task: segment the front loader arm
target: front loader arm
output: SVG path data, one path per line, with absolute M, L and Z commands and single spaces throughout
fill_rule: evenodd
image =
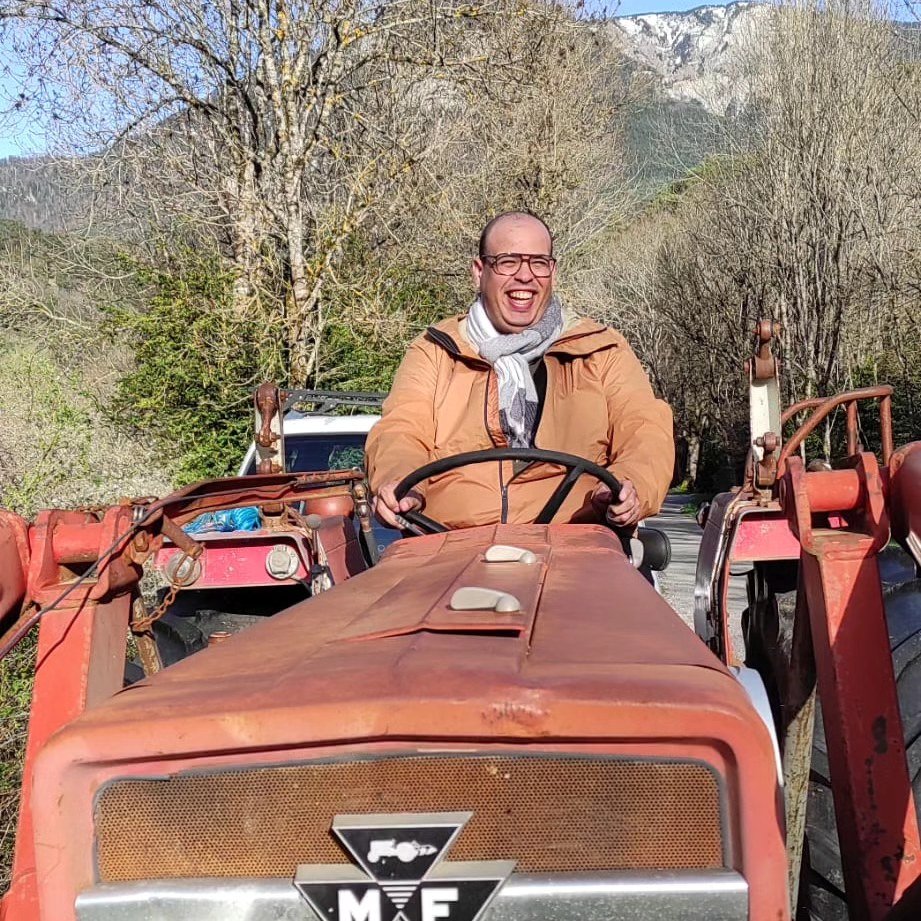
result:
M 201 552 L 201 545 L 183 532 L 181 525 L 205 512 L 250 505 L 272 510 L 332 491 L 354 490 L 365 478 L 355 470 L 307 474 L 282 474 L 204 481 L 159 500 L 126 501 L 102 511 L 45 510 L 30 524 L 11 512 L 0 510 L 0 659 L 38 625 L 38 646 L 22 783 L 22 791 L 11 887 L 0 904 L 1 921 L 37 917 L 34 838 L 32 819 L 32 780 L 35 758 L 53 734 L 84 712 L 123 689 L 128 628 L 144 562 L 162 546 L 165 537 L 193 559 Z
M 20 616 L 5 632 L 7 650 L 39 621 L 37 652 L 11 888 L 2 904 L 5 919 L 37 917 L 34 842 L 32 815 L 32 776 L 36 755 L 54 733 L 90 707 L 108 698 L 122 687 L 130 608 L 141 568 L 123 553 L 116 537 L 131 530 L 132 509 L 126 505 L 109 509 L 101 518 L 92 512 L 44 511 L 31 526 L 9 512 L 2 512 L 3 532 L 23 537 L 18 567 L 4 569 L 0 597 L 4 621 Z M 116 552 L 94 571 L 93 566 L 115 539 Z M 9 537 L 0 544 L 0 556 L 10 559 Z

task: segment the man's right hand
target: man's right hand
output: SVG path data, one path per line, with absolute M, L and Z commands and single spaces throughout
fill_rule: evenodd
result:
M 395 490 L 400 480 L 392 480 L 381 487 L 373 501 L 374 512 L 379 521 L 388 527 L 402 529 L 405 524 L 398 521 L 397 516 L 409 511 L 420 510 L 424 504 L 421 494 L 412 489 L 401 501 L 396 499 Z

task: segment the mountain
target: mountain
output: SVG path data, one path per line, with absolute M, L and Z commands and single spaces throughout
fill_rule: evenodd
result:
M 714 115 L 725 115 L 738 107 L 745 99 L 746 81 L 740 76 L 745 49 L 764 32 L 770 7 L 762 3 L 745 1 L 722 6 L 702 6 L 686 12 L 655 13 L 618 17 L 609 21 L 608 27 L 621 42 L 626 52 L 637 64 L 660 78 L 665 93 L 673 100 L 698 103 Z
M 653 189 L 683 174 L 715 150 L 720 120 L 744 103 L 746 83 L 737 76 L 738 52 L 762 30 L 770 8 L 760 3 L 744 0 L 725 6 L 702 6 L 686 12 L 646 14 L 613 18 L 596 25 L 617 41 L 636 68 L 649 76 L 652 90 L 647 101 L 628 113 L 625 128 L 635 161 L 632 167 L 640 189 Z M 67 230 L 73 215 L 87 215 L 93 208 L 93 192 L 66 161 L 40 157 L 18 158 L 0 159 L 0 219 L 17 220 L 30 227 L 53 231 Z
M 0 160 L 0 220 L 15 221 L 35 230 L 60 231 L 68 230 L 68 216 L 88 213 L 92 206 L 92 192 L 79 172 L 70 161 L 39 156 L 35 157 L 11 157 Z

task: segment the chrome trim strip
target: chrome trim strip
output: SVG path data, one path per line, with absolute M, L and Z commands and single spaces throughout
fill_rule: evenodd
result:
M 709 921 L 745 921 L 748 916 L 748 886 L 740 874 L 729 870 L 704 871 L 624 871 L 605 873 L 534 875 L 514 874 L 484 915 L 482 921 L 661 921 L 665 918 L 699 919 Z M 77 896 L 76 911 L 78 921 L 316 921 L 314 914 L 288 879 L 205 879 L 159 880 L 93 886 Z

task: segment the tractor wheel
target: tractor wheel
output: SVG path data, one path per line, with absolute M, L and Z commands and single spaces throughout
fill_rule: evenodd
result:
M 825 734 L 820 707 L 817 703 L 807 816 L 803 874 L 800 890 L 801 910 L 798 917 L 803 921 L 847 921 L 848 914 L 830 778 Z M 909 774 L 914 793 L 916 808 L 921 804 L 921 579 L 891 587 L 886 593 L 886 613 L 904 735 Z
M 748 576 L 749 605 L 742 613 L 742 630 L 745 647 L 745 664 L 759 673 L 764 683 L 775 719 L 775 730 L 780 737 L 779 715 L 781 711 L 781 701 L 786 699 L 796 601 L 797 567 L 788 563 L 760 563 Z

